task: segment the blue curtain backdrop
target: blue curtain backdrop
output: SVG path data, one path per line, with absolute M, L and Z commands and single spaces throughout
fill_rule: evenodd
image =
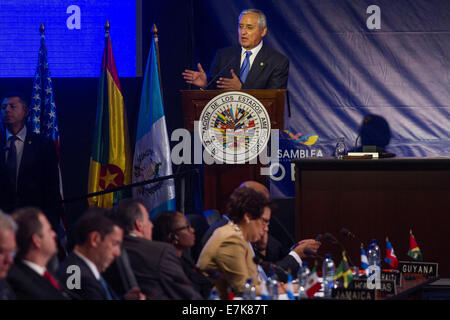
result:
M 292 115 L 286 118 L 279 156 L 284 169 L 271 182 L 271 191 L 273 196 L 294 196 L 294 186 L 290 162 L 293 157 L 331 157 L 338 137 L 344 137 L 348 149 L 352 150 L 365 117 L 369 115 L 368 131 L 381 135 L 369 142 L 370 137 L 362 137 L 364 144 L 375 143 L 400 157 L 430 157 L 450 156 L 450 0 L 391 0 L 381 1 L 349 0 L 207 1 L 194 2 L 195 39 L 194 46 L 194 63 L 199 61 L 208 69 L 216 49 L 237 43 L 237 20 L 240 10 L 247 8 L 257 8 L 266 13 L 269 32 L 264 41 L 290 58 L 289 90 Z M 371 4 L 379 7 L 380 29 L 368 29 L 367 22 L 374 23 L 374 12 L 366 13 Z

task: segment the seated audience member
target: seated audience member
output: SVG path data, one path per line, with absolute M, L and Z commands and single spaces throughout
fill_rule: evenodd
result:
M 14 292 L 5 279 L 14 261 L 14 256 L 16 248 L 16 241 L 15 234 L 17 229 L 17 225 L 11 217 L 12 216 L 7 215 L 0 210 L 0 300 L 15 300 L 15 296 Z
M 74 249 L 59 267 L 58 274 L 65 287 L 72 295 L 75 299 L 94 300 L 117 300 L 122 299 L 115 294 L 106 282 L 101 275 L 109 266 L 116 257 L 120 256 L 120 251 L 123 238 L 123 231 L 113 220 L 106 216 L 106 211 L 97 209 L 92 210 L 88 210 L 84 215 L 80 217 L 75 226 L 75 245 Z M 145 296 L 141 293 L 140 289 L 135 287 L 131 289 L 122 297 L 127 300 L 144 300 Z M 78 266 L 80 275 L 79 284 L 74 276 L 73 266 Z
M 146 294 L 148 299 L 181 299 L 185 300 L 202 299 L 201 295 L 195 290 L 191 282 L 184 272 L 179 258 L 174 247 L 167 243 L 156 241 L 152 241 L 153 224 L 150 220 L 148 212 L 144 205 L 137 200 L 126 200 L 118 205 L 115 209 L 116 219 L 123 228 L 125 233 L 123 246 L 127 253 L 132 270 L 141 289 Z
M 249 188 L 243 187 L 235 190 L 232 194 L 227 204 L 227 215 L 230 220 L 227 224 L 216 229 L 201 252 L 198 260 L 197 265 L 203 272 L 219 272 L 222 276 L 214 281 L 221 299 L 226 299 L 229 288 L 236 294 L 242 294 L 244 285 L 248 279 L 252 279 L 258 295 L 260 292 L 260 281 L 258 275 L 258 268 L 253 259 L 254 255 L 253 250 L 250 243 L 259 240 L 267 230 L 271 215 L 270 201 L 263 195 Z
M 274 272 L 277 274 L 278 280 L 283 282 L 287 281 L 287 274 L 281 270 L 289 271 L 295 275 L 302 264 L 302 258 L 306 257 L 304 251 L 307 247 L 311 252 L 316 253 L 319 248 L 321 243 L 313 239 L 306 239 L 301 241 L 286 255 L 287 250 L 285 250 L 281 247 L 281 243 L 274 237 L 267 232 L 257 241 L 253 243 L 256 256 L 261 258 L 265 261 L 275 263 L 279 268 L 274 268 Z M 244 181 L 238 188 L 246 187 L 263 194 L 266 199 L 270 199 L 270 193 L 266 186 L 256 181 Z M 205 244 L 215 229 L 228 223 L 229 217 L 224 214 L 222 218 L 214 222 L 202 238 L 202 243 Z M 268 268 L 270 264 L 264 264 L 265 271 L 268 272 Z
M 18 249 L 14 264 L 9 272 L 7 280 L 15 292 L 17 299 L 34 300 L 55 300 L 68 299 L 69 297 L 62 289 L 60 284 L 57 280 L 46 268 L 49 261 L 57 252 L 56 234 L 52 229 L 51 225 L 45 215 L 41 210 L 34 207 L 27 207 L 16 210 L 13 214 L 13 216 L 18 226 L 16 238 Z
M 158 215 L 154 220 L 153 239 L 159 241 L 170 243 L 175 247 L 177 255 L 181 260 L 182 267 L 185 273 L 191 281 L 195 289 L 206 299 L 209 297 L 212 287 L 211 281 L 201 273 L 195 265 L 190 254 L 189 249 L 193 247 L 195 242 L 195 231 L 184 214 L 176 211 L 167 211 Z

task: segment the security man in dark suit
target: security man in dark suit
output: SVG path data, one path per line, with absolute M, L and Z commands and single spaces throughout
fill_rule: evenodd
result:
M 182 74 L 187 83 L 195 85 L 203 89 L 219 89 L 230 90 L 253 89 L 286 89 L 288 80 L 289 60 L 282 54 L 263 43 L 263 39 L 267 32 L 267 22 L 264 13 L 256 9 L 249 9 L 241 12 L 239 19 L 239 24 L 238 31 L 240 47 L 230 47 L 218 51 L 212 64 L 209 80 L 200 63 L 197 66 L 199 71 L 185 70 Z
M 29 112 L 26 99 L 21 92 L 11 92 L 5 96 L 1 104 L 1 116 L 4 129 L 0 133 L 0 191 L 0 208 L 9 213 L 18 208 L 28 206 L 39 207 L 47 217 L 55 231 L 57 229 L 62 210 L 59 179 L 58 162 L 54 143 L 32 132 L 26 126 L 26 121 Z

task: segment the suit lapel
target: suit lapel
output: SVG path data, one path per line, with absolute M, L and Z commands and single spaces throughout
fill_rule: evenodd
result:
M 34 139 L 32 134 L 27 129 L 27 133 L 25 138 L 23 151 L 19 169 L 18 176 L 18 185 L 20 185 L 20 182 L 23 178 L 24 173 L 25 175 L 25 170 L 28 166 L 33 165 L 35 154 L 35 139 Z
M 248 75 L 245 83 L 247 88 L 248 87 L 250 86 L 248 85 L 256 81 L 259 76 L 266 66 L 266 53 L 265 46 L 263 43 L 263 45 L 256 57 L 253 63 Z
M 240 77 L 240 63 L 241 53 L 241 49 L 239 46 L 233 53 L 233 55 L 232 60 L 234 57 L 234 60 L 232 64 L 230 69 L 233 69 L 235 73 L 238 78 Z M 226 72 L 229 74 L 229 71 Z

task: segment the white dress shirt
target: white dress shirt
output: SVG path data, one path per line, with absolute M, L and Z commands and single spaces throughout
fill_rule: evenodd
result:
M 96 279 L 100 281 L 100 273 L 95 265 L 95 264 L 82 254 L 79 252 L 75 250 L 74 249 L 74 253 L 87 264 L 89 268 L 93 273 Z
M 33 270 L 41 276 L 43 277 L 46 270 L 46 268 L 40 266 L 34 263 L 27 260 L 22 260 L 22 262 Z
M 261 49 L 263 45 L 263 41 L 261 41 L 256 47 L 250 50 L 247 50 L 242 47 L 241 52 L 241 59 L 240 64 L 241 68 L 246 55 L 246 51 L 251 51 L 252 53 L 252 55 L 250 55 L 249 60 L 250 65 L 249 66 L 249 70 L 251 70 L 252 65 L 257 55 Z

